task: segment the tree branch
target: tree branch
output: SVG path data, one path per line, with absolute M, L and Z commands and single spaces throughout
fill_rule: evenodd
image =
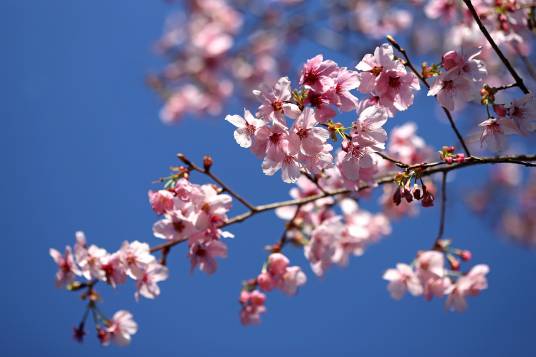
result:
M 341 189 L 297 199 L 275 202 L 262 205 L 254 206 L 254 209 L 245 212 L 228 219 L 220 228 L 242 222 L 259 213 L 274 210 L 281 207 L 294 206 L 300 206 L 323 198 L 341 195 L 346 195 L 390 183 L 395 181 L 395 173 L 391 173 L 384 176 L 377 178 L 373 183 L 361 185 L 357 190 Z M 426 177 L 440 172 L 445 173 L 467 167 L 472 166 L 487 164 L 508 163 L 521 165 L 529 167 L 536 167 L 536 155 L 516 155 L 514 156 L 482 157 L 469 157 L 464 162 L 450 165 L 442 161 L 431 163 L 426 163 L 409 166 L 406 171 L 418 169 L 424 169 L 420 173 L 420 177 Z M 176 240 L 170 240 L 164 243 L 151 248 L 151 253 L 172 247 L 187 240 L 188 239 L 178 239 Z
M 522 91 L 525 94 L 529 94 L 530 92 L 523 82 L 523 80 L 516 71 L 512 65 L 502 52 L 485 27 L 482 22 L 470 0 L 463 0 L 472 15 L 480 30 L 483 34 L 493 49 L 499 57 L 507 69 L 514 79 L 517 85 Z

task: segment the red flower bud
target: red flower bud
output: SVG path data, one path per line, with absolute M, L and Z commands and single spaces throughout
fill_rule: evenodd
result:
M 459 255 L 460 257 L 463 261 L 467 261 L 471 260 L 472 256 L 472 254 L 471 252 L 467 250 L 463 250 Z

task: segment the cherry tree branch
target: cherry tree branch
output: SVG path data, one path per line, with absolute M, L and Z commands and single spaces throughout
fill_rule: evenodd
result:
M 430 89 L 430 86 L 426 80 L 419 71 L 415 68 L 410 59 L 406 51 L 392 36 L 388 35 L 387 39 L 391 44 L 394 47 L 403 55 L 405 60 L 406 64 L 410 69 L 421 81 L 426 87 L 426 88 Z M 463 137 L 459 131 L 449 110 L 442 106 L 441 106 L 450 124 L 452 129 L 457 137 L 465 152 L 466 156 L 471 156 L 470 152 L 463 138 Z
M 473 18 L 477 24 L 480 30 L 503 63 L 507 69 L 514 79 L 517 85 L 525 95 L 531 93 L 525 85 L 522 78 L 519 75 L 510 62 L 505 56 L 491 36 L 490 34 L 482 22 L 470 0 L 463 0 L 465 4 L 469 10 Z
M 391 173 L 376 179 L 373 183 L 361 185 L 357 190 L 343 189 L 339 189 L 331 191 L 296 199 L 274 202 L 266 204 L 254 206 L 249 210 L 230 218 L 219 227 L 221 228 L 245 221 L 251 217 L 260 213 L 274 210 L 281 207 L 294 206 L 299 206 L 328 197 L 333 197 L 341 195 L 347 195 L 386 184 L 395 182 L 395 177 L 396 173 Z M 419 169 L 419 177 L 427 177 L 440 172 L 445 174 L 449 172 L 471 166 L 490 164 L 505 163 L 516 164 L 531 167 L 536 167 L 536 154 L 534 155 L 520 155 L 508 156 L 486 157 L 468 157 L 464 162 L 453 164 L 448 164 L 442 161 L 412 165 L 408 167 L 404 170 L 408 172 Z M 188 239 L 174 239 L 153 247 L 150 250 L 152 253 L 170 248 Z

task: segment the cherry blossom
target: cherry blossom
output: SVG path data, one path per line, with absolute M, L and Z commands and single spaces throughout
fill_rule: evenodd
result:
M 306 62 L 303 66 L 300 76 L 300 83 L 309 88 L 317 92 L 322 93 L 327 92 L 335 84 L 331 74 L 337 70 L 337 64 L 331 60 L 324 60 L 323 55 L 319 54 Z
M 407 71 L 402 63 L 398 60 L 394 59 L 393 49 L 389 44 L 384 44 L 374 50 L 374 55 L 366 54 L 356 67 L 360 71 L 360 83 L 359 90 L 364 93 L 368 93 L 378 97 L 378 104 L 383 107 L 388 111 L 389 116 L 393 116 L 398 111 L 403 111 L 412 105 L 414 96 L 413 92 L 420 89 L 419 79 L 412 73 Z
M 234 125 L 237 129 L 235 130 L 234 135 L 236 141 L 241 147 L 248 148 L 252 146 L 253 139 L 258 130 L 265 125 L 263 121 L 254 117 L 248 110 L 244 110 L 244 116 L 242 117 L 238 115 L 227 115 L 224 119 Z
M 58 266 L 58 270 L 56 274 L 56 286 L 59 287 L 65 286 L 73 281 L 76 275 L 80 275 L 80 272 L 74 261 L 74 258 L 71 247 L 67 246 L 63 255 L 57 250 L 52 248 L 48 251 L 50 255 Z
M 133 319 L 133 317 L 131 313 L 125 310 L 120 310 L 115 313 L 106 330 L 110 335 L 110 340 L 120 346 L 124 346 L 129 344 L 131 340 L 131 336 L 136 333 L 138 329 L 138 325 Z
M 135 276 L 137 280 L 136 285 L 137 290 L 135 294 L 136 300 L 139 300 L 139 297 L 142 296 L 146 298 L 153 299 L 160 294 L 160 289 L 157 283 L 166 280 L 168 277 L 168 268 L 160 264 L 155 261 L 153 261 L 145 266 L 143 270 L 137 272 Z
M 501 118 L 498 119 L 494 118 L 489 118 L 478 125 L 482 128 L 482 132 L 480 136 L 480 141 L 481 147 L 486 146 L 489 150 L 494 151 L 501 151 L 505 149 L 506 145 L 506 139 L 505 135 L 517 133 L 517 129 L 514 125 L 513 121 Z
M 260 323 L 260 315 L 266 311 L 266 309 L 264 305 L 266 298 L 264 294 L 257 290 L 250 292 L 243 289 L 240 296 L 240 301 L 242 308 L 240 314 L 240 319 L 242 324 L 245 325 L 257 324 Z
M 138 276 L 145 270 L 147 266 L 155 261 L 155 257 L 150 254 L 150 249 L 148 244 L 137 241 L 130 242 L 125 241 L 121 247 L 120 251 L 119 251 L 122 264 L 126 267 L 126 272 L 130 277 L 134 279 Z
M 519 133 L 523 135 L 527 135 L 531 132 L 536 131 L 536 100 L 532 94 L 528 94 L 521 98 L 513 100 L 508 109 L 508 115 L 514 122 L 515 126 Z
M 446 303 L 446 309 L 462 312 L 467 308 L 467 303 L 465 299 L 468 296 L 477 296 L 482 290 L 487 289 L 487 281 L 486 276 L 489 271 L 489 266 L 482 264 L 474 266 L 466 275 L 459 278 L 457 282 L 449 288 L 448 293 L 449 294 Z
M 335 104 L 340 110 L 345 112 L 353 110 L 358 106 L 358 99 L 351 92 L 351 90 L 356 89 L 359 85 L 359 74 L 355 71 L 349 70 L 344 67 L 332 73 L 332 77 L 334 78 L 334 89 L 329 92 L 331 98 L 331 102 Z
M 156 214 L 162 214 L 167 211 L 172 209 L 174 205 L 173 201 L 174 197 L 173 193 L 167 190 L 160 190 L 155 192 L 151 191 L 148 192 L 149 199 L 152 207 Z
M 295 119 L 300 113 L 298 106 L 290 102 L 292 96 L 291 91 L 291 83 L 288 77 L 281 77 L 275 84 L 272 89 L 264 88 L 261 90 L 254 90 L 253 93 L 262 103 L 257 114 L 258 117 L 263 118 L 268 122 L 278 121 L 285 124 L 285 115 Z
M 478 97 L 480 84 L 487 74 L 487 71 L 482 61 L 475 58 L 481 54 L 481 50 L 478 50 L 469 56 L 466 56 L 455 51 L 450 51 L 445 53 L 442 58 L 442 66 L 446 71 L 439 75 L 433 83 L 428 93 L 428 96 L 436 96 L 440 104 L 447 109 L 451 111 L 457 110 L 463 107 L 465 103 Z
M 222 241 L 218 240 L 212 240 L 207 242 L 197 242 L 191 245 L 189 254 L 191 262 L 191 270 L 193 271 L 196 266 L 199 266 L 200 270 L 208 274 L 212 274 L 216 271 L 217 267 L 216 257 L 227 258 L 227 247 Z
M 400 300 L 407 291 L 414 296 L 422 295 L 423 291 L 423 288 L 417 275 L 411 267 L 406 264 L 400 263 L 396 265 L 396 269 L 389 269 L 384 273 L 383 278 L 389 282 L 388 289 L 393 299 Z

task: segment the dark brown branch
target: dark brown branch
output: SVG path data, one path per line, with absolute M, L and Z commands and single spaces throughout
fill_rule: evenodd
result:
M 275 202 L 267 204 L 255 206 L 255 210 L 250 210 L 235 216 L 227 220 L 221 227 L 223 227 L 242 222 L 259 213 L 274 210 L 281 207 L 294 206 L 300 206 L 323 198 L 341 195 L 346 195 L 367 189 L 394 182 L 395 172 L 381 177 L 371 184 L 365 184 L 361 186 L 356 190 L 341 189 L 297 199 Z M 426 177 L 441 172 L 445 173 L 466 167 L 471 166 L 486 164 L 508 163 L 521 165 L 529 167 L 536 167 L 536 155 L 518 155 L 516 156 L 488 157 L 481 158 L 479 157 L 469 157 L 464 162 L 450 165 L 442 162 L 427 163 L 409 166 L 406 170 L 424 169 L 420 172 L 420 177 Z M 171 240 L 151 248 L 151 252 L 155 252 L 163 249 L 170 248 L 187 240 L 185 239 L 178 239 L 176 240 Z
M 392 36 L 388 35 L 387 39 L 391 44 L 394 47 L 403 55 L 405 59 L 405 63 L 411 70 L 421 81 L 429 90 L 430 86 L 426 80 L 419 71 L 415 68 L 410 59 L 405 49 L 400 46 L 400 45 Z M 465 152 L 466 156 L 471 156 L 470 152 L 461 134 L 456 126 L 453 118 L 449 110 L 442 106 L 442 108 L 450 124 L 452 129 L 457 137 Z
M 510 62 L 505 56 L 491 36 L 490 34 L 483 24 L 475 9 L 470 0 L 463 0 L 465 4 L 469 10 L 483 35 L 484 35 L 488 42 L 501 60 L 507 69 L 514 79 L 517 85 L 521 90 L 525 94 L 529 94 L 530 92 L 519 75 Z

